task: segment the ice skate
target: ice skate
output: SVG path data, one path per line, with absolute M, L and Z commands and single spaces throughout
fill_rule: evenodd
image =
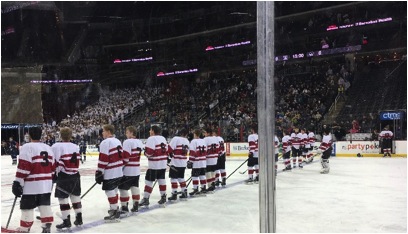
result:
M 134 212 L 138 212 L 139 204 L 139 202 L 135 201 L 137 202 L 134 202 L 132 209 L 131 207 L 131 212 L 136 213 Z
M 106 223 L 111 223 L 120 222 L 120 213 L 118 209 L 114 210 L 109 210 L 108 213 L 109 215 L 104 217 L 105 224 Z
M 196 196 L 198 196 L 202 193 L 197 189 L 199 188 L 196 188 L 191 192 L 188 194 L 193 197 Z
M 215 189 L 215 184 L 213 181 L 207 190 L 207 193 L 211 193 L 210 194 L 214 193 Z
M 76 216 L 76 218 L 74 222 L 74 225 L 79 226 L 81 226 L 83 223 L 82 217 L 82 213 L 77 213 Z
M 254 184 L 253 183 L 253 179 L 251 178 L 247 179 L 249 180 L 245 180 L 245 184 L 250 185 Z
M 56 225 L 57 231 L 62 232 L 69 231 L 72 225 L 71 223 L 70 216 L 69 214 L 66 219 L 64 219 L 62 224 Z
M 256 176 L 254 180 L 252 181 L 256 184 L 260 183 L 259 182 L 259 176 Z
M 149 200 L 148 198 L 143 198 L 141 202 L 139 203 L 139 207 L 142 208 L 149 208 L 149 203 L 150 205 Z
M 215 186 L 218 187 L 221 185 L 221 182 L 218 178 L 215 183 Z
M 320 172 L 322 174 L 327 174 L 331 171 L 330 170 L 329 160 L 325 159 L 323 159 L 322 158 L 321 163 L 322 168 Z
M 120 210 L 119 213 L 121 218 L 129 216 L 129 214 L 128 203 L 125 204 L 127 205 L 123 205 Z
M 224 187 L 226 186 L 226 178 L 222 178 L 221 186 Z
M 46 223 L 44 228 L 43 226 L 42 229 L 42 233 L 50 233 L 51 231 L 51 223 Z
M 185 189 L 181 194 L 179 197 L 181 201 L 183 201 L 187 200 L 188 196 L 187 195 L 187 189 Z
M 165 207 L 166 205 L 166 194 L 164 194 L 160 197 L 162 198 L 158 201 L 159 206 L 161 207 Z
M 201 188 L 200 195 L 201 196 L 207 196 L 205 195 L 209 192 L 208 191 L 205 185 Z
M 170 195 L 172 196 L 168 198 L 168 201 L 171 202 L 176 202 L 177 200 L 177 192 L 174 192 Z
M 290 164 L 286 166 L 282 171 L 291 171 L 292 168 Z

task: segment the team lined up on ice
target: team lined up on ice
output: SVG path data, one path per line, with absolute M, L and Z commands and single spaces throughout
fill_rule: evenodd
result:
M 108 214 L 104 219 L 108 222 L 118 220 L 121 215 L 129 212 L 128 206 L 130 199 L 128 190 L 132 195 L 131 212 L 138 212 L 139 206 L 146 207 L 150 204 L 149 197 L 157 181 L 161 197 L 158 203 L 163 206 L 167 201 L 165 173 L 166 167 L 170 166 L 169 175 L 172 189 L 172 193 L 168 200 L 173 201 L 177 199 L 177 195 L 181 194 L 179 198 L 184 199 L 188 198 L 185 176 L 185 168 L 192 168 L 191 177 L 193 184 L 193 189 L 189 196 L 195 196 L 213 192 L 218 185 L 226 186 L 226 180 L 224 140 L 213 132 L 211 127 L 205 128 L 205 131 L 194 130 L 194 138 L 190 143 L 186 138 L 188 131 L 180 129 L 180 136 L 174 137 L 169 144 L 161 134 L 161 129 L 157 126 L 151 126 L 150 135 L 144 146 L 140 140 L 135 138 L 136 129 L 132 126 L 126 127 L 126 135 L 128 139 L 122 143 L 114 137 L 115 129 L 113 125 L 104 125 L 102 133 L 104 140 L 100 143 L 98 165 L 96 169 L 95 178 L 96 183 L 101 184 L 109 203 L 110 208 Z M 43 232 L 50 232 L 53 221 L 53 214 L 50 207 L 51 190 L 55 181 L 55 196 L 59 200 L 63 223 L 56 226 L 58 230 L 71 227 L 69 197 L 76 215 L 74 225 L 83 225 L 82 214 L 80 175 L 78 170 L 81 157 L 79 147 L 71 142 L 72 132 L 71 128 L 61 128 L 61 135 L 63 142 L 56 143 L 51 147 L 41 142 L 41 128 L 34 127 L 30 129 L 31 142 L 24 145 L 21 149 L 16 175 L 16 179 L 13 183 L 12 190 L 14 195 L 21 198 L 20 206 L 21 216 L 19 231 L 28 233 L 34 221 L 34 208 L 39 208 Z M 311 150 L 314 144 L 314 136 L 313 132 L 306 134 L 304 129 L 299 133 L 296 128 L 290 137 L 286 132 L 282 140 L 285 171 L 295 167 L 297 162 L 299 167 L 303 167 L 303 157 L 308 163 L 314 159 Z M 248 140 L 249 146 L 248 165 L 248 179 L 246 183 L 257 182 L 259 177 L 257 125 L 253 125 Z M 330 132 L 325 132 L 320 146 L 322 173 L 329 173 L 329 159 L 332 149 L 332 142 Z M 143 148 L 148 159 L 148 169 L 145 176 L 145 184 L 143 198 L 139 204 L 140 196 L 139 182 L 140 172 L 140 159 Z M 275 149 L 278 149 L 279 140 L 275 135 Z M 277 150 L 275 156 L 275 161 L 279 160 Z M 181 191 L 176 191 L 180 185 Z M 120 210 L 118 203 L 120 199 Z
M 303 163 L 309 163 L 313 161 L 314 154 L 312 152 L 315 141 L 315 134 L 310 130 L 307 134 L 305 129 L 301 129 L 300 133 L 298 128 L 295 128 L 292 133 L 284 131 L 284 136 L 282 139 L 282 154 L 285 166 L 284 171 L 288 171 L 299 166 L 299 168 L 303 168 Z M 259 179 L 258 150 L 258 142 L 257 125 L 251 127 L 251 135 L 248 136 L 249 149 L 248 168 L 248 180 L 245 181 L 246 184 L 258 183 Z M 332 151 L 332 140 L 330 132 L 326 131 L 324 134 L 322 141 L 318 150 L 318 154 L 321 155 L 321 164 L 322 166 L 321 173 L 326 174 L 330 172 L 329 162 L 329 158 Z M 274 139 L 275 149 L 274 155 L 275 157 L 275 162 L 278 162 L 278 155 L 280 143 L 279 138 L 275 135 Z M 275 163 L 275 175 L 277 175 L 278 165 Z
M 189 196 L 195 196 L 214 191 L 218 185 L 226 186 L 224 139 L 213 135 L 212 128 L 206 128 L 205 131 L 198 130 L 194 131 L 194 138 L 190 143 L 186 137 L 188 133 L 185 129 L 180 131 L 180 136 L 174 137 L 169 144 L 161 134 L 161 129 L 157 126 L 151 126 L 150 135 L 144 146 L 140 140 L 135 138 L 136 129 L 132 126 L 126 127 L 126 135 L 128 139 L 122 143 L 114 137 L 115 129 L 113 125 L 104 125 L 102 133 L 104 140 L 100 143 L 99 150 L 98 168 L 96 168 L 95 179 L 96 183 L 102 184 L 102 188 L 105 192 L 110 208 L 104 220 L 108 222 L 118 220 L 122 214 L 129 212 L 128 206 L 130 199 L 128 190 L 132 195 L 131 212 L 138 212 L 139 206 L 148 207 L 149 203 L 149 198 L 156 181 L 159 185 L 161 197 L 158 203 L 163 205 L 167 202 L 166 195 L 166 184 L 165 175 L 167 165 L 171 168 L 169 172 L 172 189 L 172 195 L 167 200 L 176 200 L 178 194 L 177 189 L 179 184 L 181 189 L 180 199 L 188 198 L 186 182 L 184 176 L 186 167 L 192 169 L 193 190 Z M 43 232 L 50 232 L 53 221 L 53 215 L 50 205 L 51 194 L 53 183 L 56 183 L 55 194 L 59 201 L 63 223 L 56 226 L 58 230 L 66 229 L 71 227 L 69 197 L 76 215 L 74 224 L 78 226 L 83 224 L 82 215 L 80 176 L 78 169 L 81 161 L 79 146 L 70 142 L 73 131 L 69 128 L 61 128 L 61 135 L 63 142 L 56 143 L 51 147 L 41 142 L 41 128 L 34 127 L 29 130 L 31 142 L 24 145 L 21 149 L 15 182 L 13 182 L 12 191 L 16 197 L 21 197 L 21 216 L 19 232 L 29 232 L 34 220 L 34 208 L 39 208 Z M 143 147 L 145 149 L 144 153 L 148 160 L 148 170 L 146 171 L 143 198 L 139 204 L 140 196 L 139 184 L 140 170 L 140 159 Z M 121 206 L 120 210 L 118 203 L 120 199 Z M 204 139 L 200 138 L 204 134 Z

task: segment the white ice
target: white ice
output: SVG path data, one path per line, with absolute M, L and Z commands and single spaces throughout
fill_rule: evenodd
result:
M 329 174 L 319 174 L 320 164 L 317 159 L 311 164 L 306 165 L 303 169 L 296 169 L 291 172 L 282 172 L 283 164 L 279 162 L 279 171 L 276 181 L 276 231 L 283 233 L 295 233 L 299 232 L 312 233 L 386 233 L 407 233 L 407 158 L 348 158 L 334 157 L 330 159 L 331 170 Z M 150 199 L 150 209 L 133 216 L 122 219 L 120 223 L 103 223 L 102 218 L 107 215 L 108 201 L 99 184 L 86 195 L 82 201 L 84 222 L 83 229 L 72 229 L 76 232 L 101 233 L 206 233 L 259 233 L 259 185 L 246 185 L 242 182 L 248 177 L 239 173 L 247 169 L 245 164 L 231 176 L 227 182 L 227 187 L 205 197 L 194 198 L 170 204 L 165 208 L 158 208 L 156 204 L 159 199 L 158 185 L 155 187 Z M 10 156 L 1 156 L 1 226 L 6 227 L 14 198 L 11 192 L 11 184 L 15 177 L 16 166 L 12 166 Z M 86 162 L 80 166 L 82 189 L 83 193 L 94 184 L 94 172 L 97 166 L 97 157 L 88 156 Z M 55 225 L 61 223 L 58 201 L 52 195 L 52 209 L 55 215 L 52 231 L 56 232 Z M 227 175 L 234 171 L 246 158 L 227 158 Z M 18 228 L 21 214 L 17 202 L 8 228 Z M 36 220 L 30 232 L 41 232 L 40 222 Z M 140 183 L 141 192 L 144 187 L 144 173 L 142 173 Z M 171 193 L 170 183 L 167 183 L 167 195 Z M 146 167 L 147 161 L 142 159 L 142 168 Z M 190 175 L 190 170 L 186 170 L 186 180 Z M 34 215 L 40 215 L 37 210 Z M 75 216 L 72 210 L 71 217 Z

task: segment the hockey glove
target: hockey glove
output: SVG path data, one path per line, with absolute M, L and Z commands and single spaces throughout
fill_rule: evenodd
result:
M 17 197 L 21 197 L 21 196 L 23 193 L 23 188 L 18 181 L 14 181 L 12 187 L 12 193 Z
M 248 157 L 251 158 L 253 158 L 254 157 L 253 152 L 249 152 L 249 153 Z
M 192 169 L 193 165 L 193 162 L 189 161 L 187 163 L 187 167 L 188 169 Z
M 103 181 L 103 173 L 100 171 L 96 171 L 95 175 L 95 179 L 96 183 L 101 184 Z

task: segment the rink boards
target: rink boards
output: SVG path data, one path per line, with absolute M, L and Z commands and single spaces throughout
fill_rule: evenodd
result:
M 381 150 L 380 141 L 339 141 L 333 143 L 333 149 L 332 156 L 343 157 L 355 157 L 359 153 L 365 157 L 382 157 Z M 249 146 L 247 142 L 234 143 L 230 143 L 226 142 L 225 147 L 227 156 L 232 157 L 238 157 L 247 156 L 249 151 Z M 394 141 L 393 148 L 393 156 L 398 156 L 407 157 L 407 141 Z M 87 150 L 87 155 L 92 156 L 98 156 L 98 151 L 95 145 L 88 145 Z M 317 153 L 317 150 L 320 145 L 320 142 L 316 142 L 313 151 L 315 153 Z

